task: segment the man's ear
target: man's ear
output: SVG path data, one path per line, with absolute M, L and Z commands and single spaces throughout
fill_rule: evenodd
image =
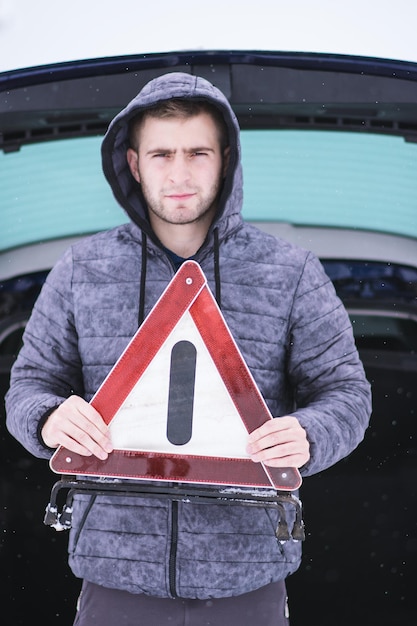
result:
M 131 148 L 128 148 L 126 155 L 127 161 L 132 175 L 137 182 L 140 183 L 140 179 L 138 165 L 138 155 L 136 151 Z
M 223 152 L 223 177 L 225 177 L 229 166 L 230 158 L 230 146 L 229 146 L 225 148 Z

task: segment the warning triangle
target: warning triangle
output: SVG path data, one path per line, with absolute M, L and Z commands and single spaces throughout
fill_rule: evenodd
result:
M 104 462 L 93 456 L 84 457 L 59 446 L 50 461 L 50 467 L 55 473 L 113 478 L 258 488 L 271 488 L 290 491 L 300 487 L 301 477 L 297 468 L 273 468 L 251 461 L 245 450 L 247 435 L 268 420 L 273 418 L 230 332 L 199 265 L 193 261 L 186 261 L 179 269 L 90 402 L 100 413 L 110 429 L 114 450 Z

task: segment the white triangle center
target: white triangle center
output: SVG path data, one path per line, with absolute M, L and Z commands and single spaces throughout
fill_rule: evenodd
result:
M 248 436 L 247 431 L 211 356 L 190 314 L 187 310 L 182 316 L 138 381 L 126 398 L 110 423 L 110 429 L 113 445 L 117 449 L 223 458 L 249 458 L 245 450 Z M 196 350 L 196 363 L 194 401 L 192 420 L 192 433 L 189 442 L 181 445 L 172 444 L 167 437 L 168 403 L 170 378 L 171 352 L 176 343 L 185 340 L 192 343 Z

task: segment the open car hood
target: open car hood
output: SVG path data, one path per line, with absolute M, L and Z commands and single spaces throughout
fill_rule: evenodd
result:
M 409 142 L 417 139 L 417 63 L 372 58 L 310 53 L 235 51 L 195 51 L 83 60 L 0 73 L 0 150 L 14 151 L 24 144 L 57 138 L 104 133 L 110 121 L 148 80 L 169 71 L 180 71 L 205 77 L 224 92 L 233 106 L 242 128 L 280 127 L 285 128 L 320 128 L 353 131 L 387 133 L 403 136 Z

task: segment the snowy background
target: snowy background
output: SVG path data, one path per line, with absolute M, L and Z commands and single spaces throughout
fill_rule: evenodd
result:
M 417 1 L 413 0 L 292 0 L 210 0 L 203 2 L 196 0 L 155 0 L 147 2 L 140 0 L 72 0 L 64 3 L 60 0 L 0 0 L 0 71 L 47 63 L 113 55 L 194 49 L 246 49 L 346 53 L 417 61 Z

